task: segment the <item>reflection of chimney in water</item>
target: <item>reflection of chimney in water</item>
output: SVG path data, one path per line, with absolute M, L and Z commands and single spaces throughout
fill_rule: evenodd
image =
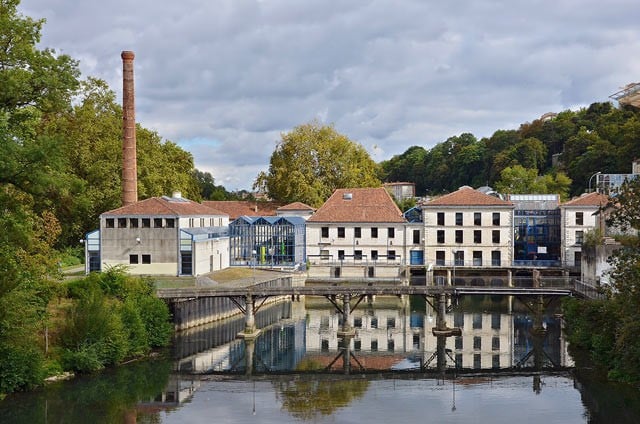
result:
M 123 191 L 122 196 L 123 206 L 129 205 L 137 202 L 137 165 L 136 142 L 135 111 L 134 72 L 133 70 L 134 52 L 130 51 L 122 51 L 121 56 L 123 63 L 123 156 L 122 183 Z

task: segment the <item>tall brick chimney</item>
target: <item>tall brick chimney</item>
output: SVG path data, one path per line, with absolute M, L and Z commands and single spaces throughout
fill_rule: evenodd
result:
M 134 74 L 133 62 L 135 56 L 133 51 L 122 51 L 121 56 L 123 63 L 123 158 L 122 181 L 123 190 L 122 197 L 123 206 L 129 205 L 137 202 L 137 163 L 136 142 L 135 109 Z

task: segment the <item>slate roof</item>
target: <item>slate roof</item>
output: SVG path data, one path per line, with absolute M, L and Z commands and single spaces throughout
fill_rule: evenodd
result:
M 203 205 L 222 211 L 230 217 L 230 220 L 234 220 L 241 216 L 276 216 L 276 209 L 281 205 L 271 202 L 239 201 L 203 201 Z
M 402 223 L 406 222 L 400 210 L 396 205 L 390 195 L 384 187 L 376 188 L 362 188 L 340 189 L 335 190 L 331 196 L 316 212 L 307 222 L 311 222 L 376 223 Z
M 485 194 L 468 186 L 463 186 L 455 192 L 441 196 L 425 204 L 424 207 L 439 206 L 494 206 L 513 207 L 513 203 L 509 201 L 503 200 L 497 197 Z
M 591 206 L 595 207 L 604 206 L 609 202 L 609 196 L 596 192 L 592 193 L 584 194 L 579 197 L 575 198 L 564 203 L 560 206 L 563 207 L 569 206 L 572 207 L 578 207 Z
M 133 216 L 138 215 L 151 216 L 155 215 L 172 216 L 223 216 L 228 214 L 223 212 L 185 198 L 173 198 L 164 196 L 162 197 L 153 197 L 103 213 L 102 215 Z

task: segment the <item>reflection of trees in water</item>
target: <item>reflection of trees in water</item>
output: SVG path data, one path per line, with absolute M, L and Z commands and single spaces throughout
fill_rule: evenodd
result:
M 292 416 L 305 420 L 311 420 L 321 415 L 327 416 L 332 414 L 338 409 L 347 406 L 355 399 L 362 397 L 367 390 L 370 381 L 363 379 L 354 380 L 348 379 L 326 379 L 317 380 L 300 380 L 280 381 L 275 384 L 281 396 L 283 409 L 287 410 Z

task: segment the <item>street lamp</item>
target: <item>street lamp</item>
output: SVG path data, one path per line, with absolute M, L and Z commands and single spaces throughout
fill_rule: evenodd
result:
M 589 193 L 591 193 L 591 182 L 593 178 L 594 177 L 602 173 L 600 172 L 602 171 L 598 171 L 589 178 L 589 182 L 588 185 L 589 189 Z M 596 184 L 596 192 L 597 190 L 597 182 Z

